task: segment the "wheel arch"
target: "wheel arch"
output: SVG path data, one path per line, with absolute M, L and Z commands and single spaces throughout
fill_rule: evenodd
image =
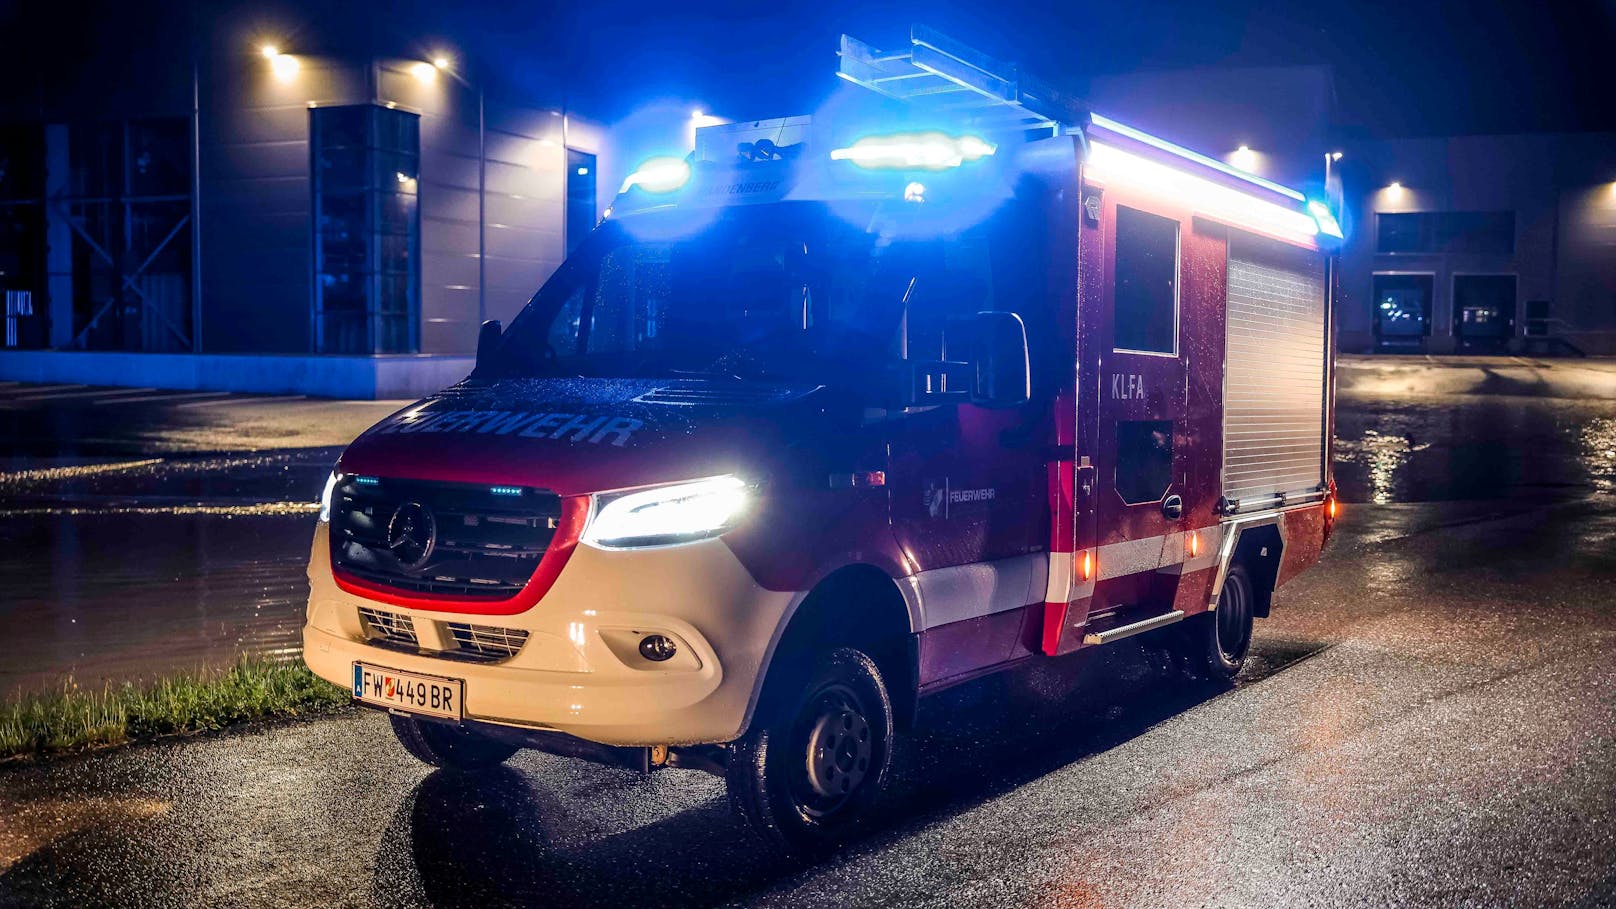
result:
M 917 602 L 907 589 L 879 567 L 866 563 L 851 563 L 828 574 L 791 604 L 768 645 L 754 686 L 741 734 L 749 729 L 759 712 L 770 708 L 774 693 L 770 688 L 801 665 L 796 660 L 824 647 L 840 645 L 855 646 L 868 653 L 878 666 L 893 703 L 895 722 L 905 727 L 914 714 L 918 681 Z
M 1211 594 L 1211 603 L 1215 606 L 1222 592 L 1224 582 L 1233 565 L 1244 565 L 1249 573 L 1255 598 L 1254 615 L 1259 618 L 1268 618 L 1285 546 L 1283 515 L 1276 513 L 1236 523 L 1226 537 L 1216 581 Z

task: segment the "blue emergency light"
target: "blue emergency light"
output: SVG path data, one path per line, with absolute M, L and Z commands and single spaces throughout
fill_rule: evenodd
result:
M 1345 239 L 1340 225 L 1326 203 L 1311 199 L 1308 203 L 1308 208 L 1318 225 L 1321 233 L 1337 239 Z
M 975 135 L 951 136 L 939 132 L 866 136 L 845 148 L 833 149 L 830 154 L 831 160 L 846 160 L 864 168 L 942 170 L 955 167 L 995 154 L 996 146 Z
M 681 188 L 689 181 L 691 174 L 690 164 L 681 158 L 671 157 L 656 157 L 647 160 L 625 178 L 618 193 L 625 193 L 636 186 L 645 192 L 656 194 L 671 193 Z

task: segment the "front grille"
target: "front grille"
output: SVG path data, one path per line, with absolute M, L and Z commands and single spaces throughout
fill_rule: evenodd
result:
M 369 608 L 361 607 L 359 613 L 367 631 L 367 636 L 374 642 L 411 649 L 418 648 L 418 639 L 412 619 L 408 616 Z
M 451 622 L 447 627 L 461 659 L 480 662 L 495 662 L 511 658 L 518 653 L 528 637 L 528 632 L 524 630 Z
M 367 641 L 372 645 L 465 662 L 488 663 L 500 662 L 514 657 L 526 642 L 529 633 L 525 630 L 455 622 L 444 623 L 449 634 L 448 649 L 442 651 L 422 650 L 414 621 L 410 616 L 361 606 L 359 613 L 365 628 Z
M 482 599 L 505 599 L 526 586 L 559 525 L 561 498 L 549 491 L 527 487 L 428 482 L 349 475 L 336 485 L 332 501 L 330 544 L 333 565 L 364 581 L 402 591 Z M 406 525 L 413 525 L 413 534 L 401 534 Z

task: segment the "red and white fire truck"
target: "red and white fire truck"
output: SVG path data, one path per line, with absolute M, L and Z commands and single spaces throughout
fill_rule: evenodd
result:
M 1199 673 L 1226 680 L 1240 669 L 1275 588 L 1316 561 L 1333 527 L 1330 246 L 1340 233 L 1328 209 L 1294 191 L 1098 115 L 1008 66 L 919 28 L 906 49 L 885 53 L 844 37 L 839 74 L 854 85 L 818 115 L 703 128 L 690 157 L 652 160 L 631 174 L 605 218 L 506 329 L 485 324 L 471 377 L 380 422 L 345 450 L 326 488 L 312 555 L 304 657 L 315 672 L 387 712 L 404 747 L 429 764 L 462 769 L 495 765 L 525 747 L 639 768 L 695 767 L 723 775 L 741 814 L 789 848 L 825 848 L 861 828 L 887 781 L 893 742 L 925 696 L 965 680 L 1152 632 Z

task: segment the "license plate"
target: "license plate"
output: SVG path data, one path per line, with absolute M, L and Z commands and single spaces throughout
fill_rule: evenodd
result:
M 458 719 L 462 718 L 463 681 L 421 675 L 357 663 L 353 667 L 353 697 L 361 702 L 393 708 L 408 712 L 446 718 Z

